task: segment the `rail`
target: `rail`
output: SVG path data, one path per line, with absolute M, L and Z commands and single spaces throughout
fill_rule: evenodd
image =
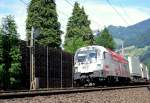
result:
M 111 87 L 86 87 L 82 88 L 84 87 L 77 88 L 57 89 L 53 90 L 55 89 L 51 90 L 53 89 L 36 90 L 26 91 L 28 90 L 13 92 L 15 91 L 9 92 L 1 92 L 0 95 L 0 99 L 3 99 L 16 98 L 30 97 L 39 96 L 53 95 L 64 94 L 79 93 L 87 92 L 98 91 L 114 90 L 119 89 L 125 89 L 134 88 L 138 88 L 147 87 L 150 91 L 150 85 L 138 85 L 134 86 L 127 86 Z

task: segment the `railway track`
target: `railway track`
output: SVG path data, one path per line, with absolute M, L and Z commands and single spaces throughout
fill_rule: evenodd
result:
M 79 93 L 87 92 L 98 91 L 114 90 L 119 89 L 125 89 L 134 88 L 138 88 L 147 87 L 150 91 L 150 85 L 138 85 L 134 86 L 127 86 L 111 87 L 85 87 L 75 88 L 59 89 L 48 89 L 36 90 L 32 90 L 28 91 L 30 90 L 16 91 L 12 91 L 0 92 L 0 99 L 4 99 L 17 98 L 29 97 L 40 96 L 53 95 L 64 94 Z

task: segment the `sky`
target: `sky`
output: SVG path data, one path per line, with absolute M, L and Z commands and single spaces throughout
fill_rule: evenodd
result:
M 57 7 L 56 7 L 58 15 L 58 20 L 61 24 L 61 30 L 65 32 L 68 19 L 71 15 L 74 3 L 76 1 L 80 3 L 80 7 L 84 6 L 86 12 L 88 16 L 88 19 L 91 20 L 91 24 L 90 26 L 93 31 L 96 30 L 100 30 L 110 25 L 121 26 L 126 26 L 133 25 L 137 23 L 150 18 L 150 0 L 60 0 L 55 0 L 56 2 Z M 3 16 L 4 17 L 8 15 L 12 15 L 15 17 L 15 21 L 17 25 L 17 29 L 21 39 L 25 39 L 26 37 L 26 33 L 25 29 L 27 14 L 27 6 L 30 2 L 30 0 L 0 0 L 0 23 Z M 111 7 L 109 4 L 109 3 L 111 3 Z M 64 35 L 61 37 L 64 38 Z M 70 2 L 68 3 L 67 1 L 68 1 Z

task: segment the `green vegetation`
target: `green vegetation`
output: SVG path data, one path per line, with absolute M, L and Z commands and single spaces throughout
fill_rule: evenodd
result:
M 2 56 L 3 52 L 3 48 L 2 44 L 3 40 L 1 39 L 3 39 L 2 35 L 2 31 L 0 27 L 0 82 L 2 82 L 2 79 L 3 75 L 2 77 L 3 73 L 3 54 Z
M 150 46 L 146 46 L 143 48 L 138 48 L 134 46 L 131 46 L 124 48 L 125 54 L 128 56 L 141 56 L 145 54 L 145 52 L 147 52 L 150 47 Z
M 64 44 L 65 51 L 72 53 L 74 53 L 78 48 L 92 44 L 93 44 L 94 41 L 93 38 L 92 32 L 90 28 L 90 20 L 89 22 L 88 17 L 85 12 L 83 6 L 81 9 L 78 3 L 76 2 L 74 6 L 73 12 L 71 18 L 70 16 L 69 21 L 67 25 L 67 30 L 65 40 L 65 46 Z
M 21 62 L 21 56 L 19 46 L 19 36 L 16 29 L 16 25 L 13 17 L 12 16 L 8 16 L 5 18 L 3 18 L 2 28 L 0 41 L 1 45 L 0 50 L 1 48 L 1 61 L 2 63 L 0 67 L 1 68 L 0 72 L 1 76 L 0 76 L 2 79 L 4 87 L 4 89 L 11 88 L 17 88 L 17 85 L 18 87 L 20 83 L 21 69 L 21 65 L 20 60 Z
M 99 37 L 96 37 L 95 41 L 97 45 L 103 46 L 110 49 L 115 49 L 115 43 L 112 36 L 110 35 L 108 29 L 106 28 L 105 27 L 103 31 L 102 29 L 102 32 L 97 36 Z
M 143 21 L 142 21 L 138 23 L 127 27 L 117 26 L 112 26 L 112 25 L 108 27 L 109 31 L 112 35 L 115 39 L 116 38 L 120 39 L 124 41 L 124 45 L 125 47 L 129 46 L 134 45 L 137 47 L 143 48 L 145 46 L 149 46 L 150 44 L 150 39 L 149 41 L 150 35 L 150 19 L 148 19 Z
M 56 11 L 56 7 L 55 0 L 31 0 L 30 4 L 28 8 L 28 16 L 26 22 L 27 38 L 29 41 L 30 39 L 31 30 L 32 26 L 40 31 L 38 35 L 35 35 L 36 39 L 36 42 L 43 45 L 48 46 L 55 48 L 58 48 L 60 46 L 61 42 L 61 38 L 60 36 L 62 32 L 61 33 L 60 26 L 60 22 L 59 24 L 58 19 Z

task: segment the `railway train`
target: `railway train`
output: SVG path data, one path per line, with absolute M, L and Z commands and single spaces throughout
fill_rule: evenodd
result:
M 149 80 L 149 76 L 147 67 L 143 64 L 142 65 L 137 57 L 130 57 L 127 59 L 126 59 L 121 55 L 109 49 L 107 49 L 101 46 L 94 45 L 92 46 L 88 46 L 80 48 L 76 51 L 74 58 L 74 80 L 77 85 L 82 86 L 86 84 L 102 85 L 111 84 L 121 83 L 124 84 L 131 82 L 141 82 L 141 81 L 145 82 Z

